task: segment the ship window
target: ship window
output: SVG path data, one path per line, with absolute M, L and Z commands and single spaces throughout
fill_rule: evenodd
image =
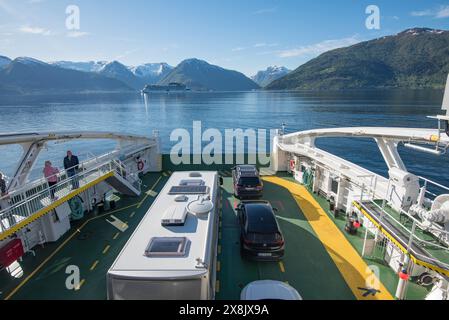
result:
M 145 251 L 145 255 L 148 257 L 175 257 L 184 256 L 186 252 L 188 239 L 185 237 L 155 237 L 150 240 L 150 242 Z
M 336 180 L 332 179 L 331 184 L 331 191 L 335 194 L 339 193 L 338 192 L 339 182 Z

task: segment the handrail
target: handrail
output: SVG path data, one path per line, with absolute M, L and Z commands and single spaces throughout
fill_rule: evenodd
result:
M 90 170 L 83 171 L 77 174 L 76 175 L 58 182 L 58 183 L 53 186 L 54 189 L 57 189 L 63 185 L 67 184 L 67 182 L 70 182 L 76 179 L 78 179 L 82 176 L 85 176 L 90 173 L 97 171 L 103 167 L 108 165 L 111 169 L 108 171 L 112 171 L 111 164 L 111 162 L 107 163 L 105 163 L 89 169 Z M 50 188 L 46 187 L 38 193 L 29 198 L 25 198 L 25 199 L 19 202 L 15 203 L 11 206 L 1 211 L 0 210 L 0 215 L 9 210 L 12 208 L 17 207 L 28 202 L 33 201 L 37 198 L 39 198 L 41 195 L 49 192 L 49 189 Z
M 1 232 L 5 231 L 17 224 L 15 216 L 18 216 L 25 219 L 31 216 L 40 210 L 52 204 L 51 195 L 53 190 L 54 193 L 59 193 L 63 192 L 63 198 L 74 191 L 72 187 L 75 180 L 78 183 L 83 180 L 93 178 L 92 181 L 103 176 L 109 172 L 113 172 L 119 175 L 140 193 L 142 181 L 133 174 L 126 174 L 126 168 L 119 160 L 113 159 L 105 163 L 101 163 L 94 167 L 84 170 L 73 176 L 59 182 L 50 188 L 46 187 L 36 194 L 0 211 L 0 228 Z M 8 219 L 8 229 L 3 224 L 3 219 Z
M 369 201 L 372 203 L 378 208 L 391 219 L 398 224 L 395 226 L 402 228 L 406 233 L 406 235 L 411 236 L 413 240 L 419 242 L 420 244 L 424 244 L 449 252 L 449 247 L 441 246 L 436 244 L 420 238 L 401 223 L 378 205 L 378 204 L 373 201 Z M 426 256 L 421 254 L 417 252 L 413 252 L 413 256 L 417 257 L 422 259 L 431 261 L 437 264 L 443 265 L 449 269 L 449 263 L 443 261 L 433 256 L 432 254 L 425 250 L 425 247 L 421 249 L 425 251 L 429 254 Z M 390 236 L 394 236 L 399 239 L 400 237 L 394 233 Z M 361 207 L 367 210 L 365 206 L 361 202 Z M 384 218 L 380 218 L 381 220 Z
M 31 198 L 25 201 L 7 208 L 0 213 L 0 233 L 7 232 L 9 230 L 13 230 L 22 221 L 30 218 L 39 213 L 46 214 L 45 210 L 55 204 L 59 205 L 58 200 L 52 199 L 52 193 L 62 198 L 63 198 L 80 189 L 73 190 L 73 185 L 74 181 L 79 182 L 84 182 L 84 186 L 108 174 L 108 172 L 112 172 L 112 162 L 100 165 L 90 170 L 82 172 L 79 174 L 63 181 L 52 187 L 52 189 L 46 188 Z M 7 221 L 7 226 L 2 222 Z
M 3 200 L 16 196 L 22 192 L 27 192 L 27 191 L 46 183 L 48 178 L 42 177 L 41 177 L 29 183 L 25 186 L 9 191 L 7 196 L 1 197 L 0 196 L 0 200 Z M 82 165 L 100 158 L 105 155 L 100 156 L 96 156 L 91 152 L 86 152 L 87 155 L 92 155 L 92 157 L 85 160 L 81 162 L 78 166 L 83 166 Z M 73 166 L 73 167 L 66 169 L 62 170 L 57 174 L 50 176 L 51 177 L 56 177 L 54 176 L 60 177 L 68 173 L 66 172 L 77 167 L 77 166 Z M 21 174 L 19 177 L 22 176 Z

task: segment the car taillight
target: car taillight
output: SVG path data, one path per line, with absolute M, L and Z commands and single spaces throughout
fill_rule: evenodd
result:
M 257 186 L 257 190 L 260 191 L 263 189 L 263 186 Z

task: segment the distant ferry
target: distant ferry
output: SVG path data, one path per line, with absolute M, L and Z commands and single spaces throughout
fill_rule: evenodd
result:
M 142 93 L 147 94 L 157 92 L 168 92 L 166 93 L 173 92 L 183 92 L 190 91 L 190 89 L 185 85 L 180 83 L 172 82 L 173 83 L 169 83 L 169 85 L 146 85 L 142 91 Z

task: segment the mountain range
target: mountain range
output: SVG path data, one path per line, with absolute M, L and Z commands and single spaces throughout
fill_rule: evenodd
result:
M 318 57 L 304 64 L 289 74 L 269 84 L 266 89 L 277 90 L 331 90 L 354 89 L 393 88 L 419 89 L 424 88 L 443 88 L 449 71 L 449 31 L 431 29 L 427 28 L 412 28 L 398 34 L 360 43 L 349 47 L 337 49 L 324 53 Z
M 108 62 L 104 61 L 77 62 L 63 61 L 57 61 L 50 64 L 63 68 L 87 72 L 94 72 L 109 77 L 122 81 L 128 86 L 134 89 L 138 90 L 142 89 L 145 84 L 156 84 L 174 68 L 166 63 L 150 63 L 138 66 L 126 66 L 117 61 Z
M 184 84 L 192 90 L 209 91 L 207 90 L 220 91 L 242 91 L 258 89 L 261 88 L 253 81 L 240 72 L 225 69 L 218 66 L 209 64 L 205 61 L 197 59 L 187 59 L 182 62 L 158 83 L 164 85 L 175 82 Z
M 140 90 L 147 84 L 167 85 L 173 82 L 183 83 L 193 90 L 210 91 L 245 91 L 263 88 L 269 90 L 334 90 L 388 88 L 443 88 L 449 71 L 449 31 L 424 28 L 412 28 L 397 34 L 359 43 L 355 45 L 326 52 L 290 72 L 287 68 L 274 66 L 259 72 L 251 79 L 238 71 L 228 70 L 199 59 L 186 59 L 174 68 L 166 63 L 150 63 L 137 66 L 127 66 L 117 61 L 99 61 L 81 62 L 59 61 L 48 63 L 31 58 L 20 57 L 13 60 L 4 56 L 0 56 L 0 95 L 94 92 L 134 92 Z
M 205 61 L 197 59 L 188 59 L 181 62 L 177 67 L 173 67 L 165 63 L 149 63 L 137 66 L 126 66 L 118 61 L 106 62 L 102 61 L 98 62 L 75 62 L 59 61 L 51 63 L 62 68 L 94 73 L 121 81 L 129 87 L 138 90 L 142 89 L 146 84 L 154 84 L 167 85 L 173 82 L 183 83 L 192 90 L 207 91 L 211 90 L 216 91 L 221 91 L 250 90 L 259 88 L 259 86 L 250 79 L 238 72 L 224 69 L 210 64 Z
M 259 85 L 259 86 L 264 87 L 268 85 L 275 80 L 281 78 L 291 72 L 292 71 L 286 68 L 287 67 L 279 66 L 271 66 L 266 69 L 267 70 L 260 71 L 255 75 L 250 78 L 255 82 Z
M 149 63 L 134 67 L 126 66 L 117 61 L 108 62 L 104 61 L 77 62 L 59 61 L 49 63 L 26 57 L 20 57 L 13 60 L 6 57 L 0 56 L 0 94 L 4 95 L 27 94 L 34 94 L 94 92 L 121 92 L 141 90 L 147 84 L 159 84 L 164 85 L 174 82 L 184 83 L 193 90 L 210 91 L 243 91 L 260 88 L 257 84 L 241 73 L 212 65 L 204 61 L 196 59 L 189 59 L 182 62 L 175 68 L 165 63 Z
M 42 94 L 85 92 L 104 92 L 131 91 L 132 89 L 121 81 L 101 75 L 96 73 L 79 71 L 61 68 L 41 61 L 30 58 L 19 57 L 4 65 L 0 70 L 0 93 L 5 94 L 33 94 L 37 93 Z

